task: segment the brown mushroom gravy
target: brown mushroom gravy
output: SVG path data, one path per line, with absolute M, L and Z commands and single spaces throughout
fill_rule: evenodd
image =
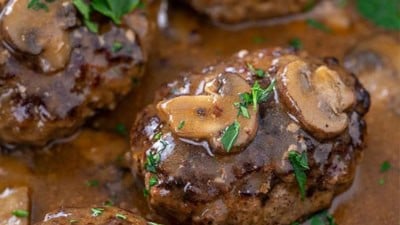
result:
M 330 210 L 333 214 L 338 225 L 373 225 L 377 224 L 388 225 L 398 224 L 400 208 L 398 201 L 400 197 L 400 156 L 399 152 L 400 142 L 400 82 L 399 57 L 400 36 L 399 32 L 388 32 L 375 27 L 359 17 L 351 4 L 344 8 L 330 9 L 318 7 L 319 12 L 313 12 L 303 15 L 269 20 L 262 26 L 249 27 L 238 30 L 230 26 L 222 28 L 214 25 L 205 18 L 197 15 L 192 10 L 171 2 L 168 13 L 168 21 L 161 20 L 165 14 L 158 15 L 161 28 L 156 34 L 148 67 L 143 79 L 140 83 L 133 82 L 134 90 L 112 112 L 106 111 L 90 121 L 79 131 L 70 137 L 56 141 L 43 148 L 36 148 L 5 146 L 0 149 L 0 193 L 9 188 L 28 188 L 32 224 L 43 220 L 46 213 L 62 207 L 91 207 L 111 200 L 114 205 L 137 213 L 150 221 L 157 221 L 164 224 L 169 224 L 150 211 L 143 195 L 143 188 L 138 185 L 127 164 L 129 145 L 128 131 L 135 118 L 138 111 L 153 101 L 153 95 L 160 86 L 175 79 L 180 72 L 199 69 L 215 61 L 224 59 L 244 49 L 252 50 L 278 46 L 288 46 L 291 40 L 298 39 L 309 54 L 325 57 L 336 57 L 327 60 L 337 60 L 350 71 L 355 72 L 371 95 L 371 108 L 366 117 L 368 126 L 367 145 L 352 188 L 335 199 Z M 51 42 L 25 43 L 10 36 L 6 39 L 10 46 L 26 54 L 36 54 L 43 51 L 44 60 L 49 56 L 52 61 L 45 62 L 43 70 L 56 70 L 64 65 L 63 54 L 68 54 L 68 48 L 63 49 L 60 58 L 52 58 L 54 48 L 48 49 L 48 45 L 58 44 Z M 332 128 L 332 136 L 338 130 L 345 129 L 347 121 L 341 114 L 353 100 L 351 96 L 339 96 L 341 101 L 332 101 L 332 95 L 338 97 L 337 93 L 333 92 L 323 96 L 318 93 L 310 98 L 322 98 L 337 117 L 332 119 L 342 122 L 341 126 Z M 312 15 L 329 25 L 333 32 L 324 32 L 308 25 L 304 19 Z M 333 73 L 327 68 L 312 68 L 315 73 L 321 73 L 322 78 L 337 80 L 340 75 Z M 392 163 L 392 169 L 384 173 L 380 172 L 380 165 L 385 161 Z M 151 8 L 153 20 L 156 20 L 158 7 L 155 5 Z M 182 118 L 176 118 L 170 123 L 177 129 Z M 317 128 L 308 119 L 304 118 L 311 130 Z M 62 28 L 58 28 L 59 39 L 64 40 Z M 25 74 L 27 83 L 34 74 Z M 23 28 L 14 27 L 17 32 L 23 32 Z M 46 33 L 37 40 L 46 39 Z M 48 86 L 50 81 L 38 86 Z M 335 88 L 342 88 L 339 81 Z M 327 120 L 322 114 L 318 119 Z M 7 21 L 3 21 L 2 28 L 7 25 Z M 295 93 L 295 102 L 300 101 Z M 185 127 L 178 132 L 186 131 Z M 59 101 L 64 101 L 61 95 Z M 192 126 L 188 122 L 185 126 Z M 318 88 L 327 89 L 323 86 Z

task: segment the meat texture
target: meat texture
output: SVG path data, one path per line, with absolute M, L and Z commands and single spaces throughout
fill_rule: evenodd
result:
M 315 1 L 303 0 L 249 0 L 245 1 L 235 0 L 181 0 L 189 4 L 196 10 L 210 17 L 212 20 L 225 23 L 235 23 L 269 18 L 283 16 L 304 11 L 310 6 L 310 3 Z
M 113 109 L 120 98 L 127 94 L 131 90 L 132 79 L 137 79 L 142 76 L 147 55 L 145 47 L 148 43 L 151 27 L 143 11 L 136 9 L 131 13 L 124 16 L 121 25 L 115 24 L 103 16 L 97 15 L 93 18 L 93 22 L 99 22 L 99 33 L 92 33 L 84 24 L 80 14 L 74 6 L 72 0 L 50 1 L 44 3 L 46 8 L 37 8 L 28 6 L 28 0 L 10 0 L 3 10 L 0 24 L 0 141 L 9 144 L 43 145 L 49 141 L 70 134 L 100 109 Z
M 131 213 L 124 210 L 113 207 L 104 207 L 100 208 L 77 208 L 61 209 L 61 210 L 49 213 L 46 215 L 44 221 L 36 224 L 37 225 L 69 225 L 73 224 L 82 225 L 147 225 L 147 221 L 137 215 Z
M 132 164 L 134 174 L 144 181 L 149 204 L 154 210 L 179 224 L 248 225 L 286 225 L 329 206 L 333 198 L 351 185 L 358 160 L 362 154 L 366 125 L 363 117 L 369 107 L 369 95 L 354 76 L 346 72 L 334 58 L 318 59 L 305 53 L 277 48 L 260 50 L 251 53 L 243 49 L 229 60 L 207 67 L 197 73 L 183 73 L 182 78 L 163 86 L 156 95 L 155 102 L 144 109 L 138 116 L 131 132 Z M 308 159 L 307 179 L 303 199 L 301 194 L 291 162 L 288 158 L 289 152 L 303 153 Z M 258 85 L 264 90 L 273 87 L 269 97 L 265 98 L 258 106 L 248 105 L 248 116 L 239 111 L 238 104 L 244 91 L 255 93 Z M 228 152 L 221 142 L 235 120 L 240 126 L 236 141 Z

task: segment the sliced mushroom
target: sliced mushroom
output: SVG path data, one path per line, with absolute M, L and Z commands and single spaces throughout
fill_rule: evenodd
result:
M 62 69 L 67 63 L 69 59 L 71 48 L 69 40 L 69 35 L 66 29 L 75 24 L 75 10 L 70 1 L 63 0 L 45 3 L 48 9 L 38 9 L 28 8 L 29 0 L 11 0 L 5 8 L 2 15 L 1 22 L 1 35 L 5 46 L 10 49 L 12 53 L 29 59 L 30 62 L 33 57 L 33 63 L 35 67 L 39 67 L 44 72 L 51 72 Z
M 9 225 L 13 224 L 26 225 L 29 223 L 29 217 L 13 215 L 13 212 L 17 212 L 17 211 L 22 213 L 27 212 L 29 213 L 29 203 L 28 188 L 24 187 L 17 188 L 7 189 L 0 193 L 0 224 Z
M 307 131 L 312 133 L 316 138 L 323 139 L 334 137 L 341 133 L 347 128 L 349 121 L 348 117 L 345 111 L 355 103 L 355 96 L 352 89 L 346 86 L 337 72 L 330 69 L 326 66 L 321 66 L 312 72 L 310 66 L 305 62 L 298 58 L 297 60 L 290 62 L 279 71 L 277 84 L 281 99 L 289 110 L 289 113 L 296 117 Z
M 245 118 L 238 115 L 238 108 L 233 104 L 240 101 L 240 93 L 250 92 L 251 87 L 244 79 L 237 75 L 233 74 L 223 74 L 216 76 L 205 78 L 206 83 L 203 94 L 195 96 L 181 96 L 160 102 L 157 107 L 161 118 L 165 120 L 171 128 L 175 134 L 181 137 L 199 140 L 207 140 L 218 154 L 227 152 L 222 146 L 221 141 L 221 136 L 226 128 L 237 120 L 240 124 L 240 128 L 238 137 L 231 152 L 237 152 L 254 138 L 258 125 L 257 113 L 258 109 L 254 110 L 253 107 L 249 107 L 250 118 Z

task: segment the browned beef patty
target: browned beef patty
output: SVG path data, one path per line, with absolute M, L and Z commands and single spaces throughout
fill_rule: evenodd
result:
M 157 94 L 154 104 L 150 105 L 141 112 L 137 118 L 131 133 L 133 168 L 134 173 L 143 180 L 148 193 L 148 200 L 151 207 L 159 213 L 181 224 L 267 225 L 288 224 L 329 206 L 334 197 L 348 188 L 353 180 L 358 159 L 362 154 L 366 125 L 363 117 L 369 107 L 369 95 L 354 76 L 344 71 L 337 61 L 332 58 L 319 59 L 308 55 L 304 52 L 298 53 L 277 48 L 260 50 L 251 53 L 243 50 L 230 59 L 204 68 L 201 72 L 183 73 L 182 78 L 163 86 Z M 218 106 L 219 99 L 212 103 L 216 111 L 202 110 L 193 106 L 205 104 L 201 99 L 215 86 L 217 95 L 223 98 L 227 90 L 236 90 L 237 86 L 228 84 L 234 78 L 239 78 L 254 87 L 256 82 L 263 88 L 268 87 L 272 82 L 276 82 L 274 90 L 266 101 L 259 104 L 258 110 L 254 113 L 252 104 L 247 109 L 256 121 L 255 136 L 246 143 L 240 144 L 240 133 L 236 144 L 230 152 L 221 151 L 220 146 L 214 143 L 220 133 L 211 133 L 210 138 L 195 138 L 218 124 L 231 107 L 235 107 L 228 97 Z M 302 199 L 288 155 L 292 150 L 306 153 L 310 170 L 305 171 L 307 178 L 305 189 L 305 198 Z M 165 118 L 160 111 L 167 104 L 180 99 L 189 99 L 175 105 L 177 114 L 172 114 Z M 184 111 L 186 125 L 176 127 L 170 120 Z M 237 119 L 245 133 L 251 133 L 254 127 L 242 125 L 250 122 L 238 115 Z M 218 81 L 216 86 L 210 82 L 211 77 Z M 201 122 L 206 120 L 208 116 L 212 117 L 211 122 Z M 194 121 L 201 121 L 197 127 L 193 126 Z
M 131 90 L 132 84 L 132 79 L 137 79 L 142 76 L 147 57 L 144 47 L 149 39 L 150 26 L 145 14 L 138 9 L 123 17 L 122 24 L 117 26 L 109 20 L 98 15 L 93 18 L 94 22 L 101 22 L 99 33 L 90 32 L 84 24 L 80 15 L 70 0 L 54 1 L 46 3 L 49 10 L 27 8 L 28 0 L 11 0 L 4 9 L 0 22 L 1 36 L 0 57 L 0 139 L 1 143 L 17 144 L 42 145 L 51 140 L 71 134 L 99 109 L 113 109 L 121 98 Z
M 283 16 L 290 14 L 302 12 L 309 6 L 311 1 L 307 0 L 248 0 L 244 1 L 236 0 L 182 0 L 192 6 L 196 10 L 201 13 L 205 14 L 215 21 L 227 23 L 236 23 L 246 21 L 256 20 L 269 18 Z

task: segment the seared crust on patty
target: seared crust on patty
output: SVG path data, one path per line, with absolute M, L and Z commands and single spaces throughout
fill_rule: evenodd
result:
M 52 140 L 69 135 L 84 123 L 86 119 L 94 115 L 97 110 L 114 108 L 120 98 L 127 94 L 132 88 L 132 79 L 138 79 L 143 75 L 144 67 L 147 60 L 147 55 L 144 47 L 149 39 L 150 25 L 144 12 L 138 9 L 123 17 L 122 24 L 118 26 L 104 18 L 99 33 L 90 32 L 81 19 L 80 15 L 70 0 L 56 1 L 48 4 L 49 11 L 28 9 L 26 5 L 27 0 L 11 0 L 3 10 L 10 13 L 4 13 L 1 19 L 0 72 L 0 141 L 9 144 L 43 145 Z M 38 20 L 30 24 L 29 20 Z
M 181 0 L 186 2 L 199 12 L 205 14 L 215 21 L 226 23 L 238 23 L 240 22 L 257 20 L 283 16 L 304 11 L 309 6 L 310 2 L 309 0 L 248 0 L 244 1 L 236 0 Z
M 149 192 L 148 201 L 157 212 L 182 224 L 241 224 L 264 225 L 287 224 L 330 206 L 333 197 L 347 189 L 352 184 L 358 159 L 362 154 L 366 125 L 363 117 L 369 107 L 369 95 L 354 76 L 348 73 L 332 58 L 319 59 L 311 56 L 304 52 L 299 53 L 277 48 L 259 50 L 251 53 L 243 50 L 230 59 L 204 68 L 200 73 L 185 73 L 182 78 L 165 85 L 156 95 L 156 100 L 139 114 L 131 132 L 133 171 L 144 183 Z M 272 96 L 259 105 L 257 134 L 254 139 L 246 145 L 240 147 L 239 151 L 221 154 L 203 139 L 192 139 L 182 138 L 160 114 L 157 105 L 161 101 L 166 101 L 182 96 L 194 96 L 204 94 L 204 82 L 209 76 L 239 76 L 253 86 L 257 81 L 264 89 L 269 86 L 275 79 L 276 83 Z M 307 177 L 305 198 L 302 199 L 288 155 L 291 150 L 305 152 L 308 157 L 309 170 L 306 171 Z M 263 78 L 254 73 L 254 68 L 264 70 L 266 74 Z M 156 168 L 150 167 L 148 162 L 159 156 Z M 300 76 L 308 79 L 296 81 Z M 188 116 L 187 123 L 193 118 Z M 316 116 L 305 115 L 306 112 Z

